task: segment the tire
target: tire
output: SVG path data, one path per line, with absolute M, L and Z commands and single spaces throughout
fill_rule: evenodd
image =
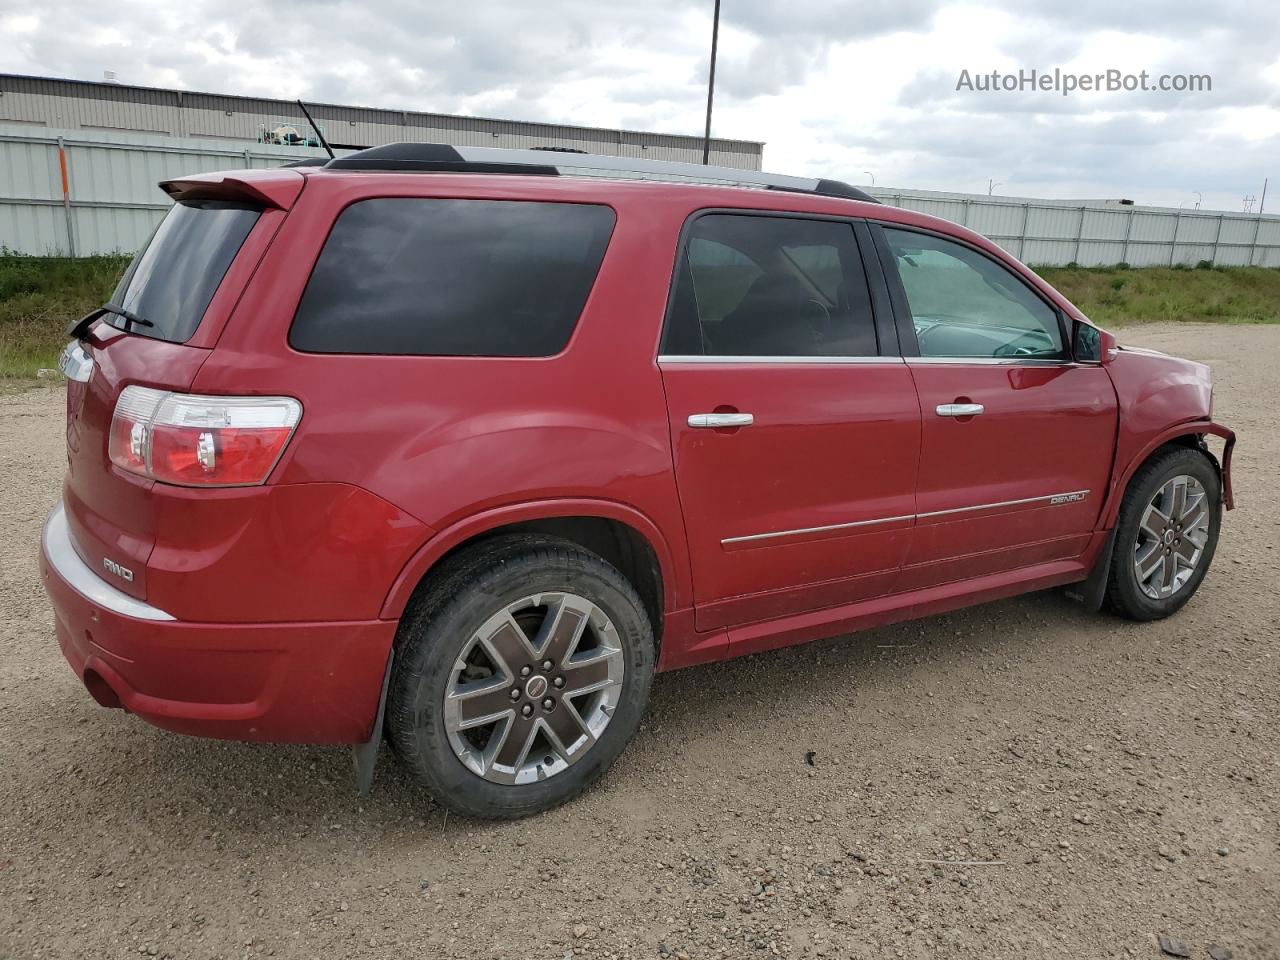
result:
M 544 536 L 517 535 L 485 541 L 455 557 L 433 577 L 402 620 L 387 706 L 386 728 L 394 750 L 437 800 L 458 814 L 483 819 L 512 819 L 544 811 L 570 800 L 599 780 L 635 734 L 646 706 L 655 664 L 655 642 L 649 618 L 636 590 L 619 571 L 599 557 L 567 541 Z
M 1216 551 L 1221 519 L 1221 482 L 1216 465 L 1205 452 L 1187 447 L 1176 447 L 1157 454 L 1135 473 L 1122 500 L 1107 590 L 1108 605 L 1119 615 L 1141 622 L 1167 618 L 1188 602 L 1201 584 Z M 1148 580 L 1139 574 L 1138 562 L 1155 571 Z M 1184 490 L 1181 514 L 1176 495 L 1180 480 Z M 1197 508 L 1197 496 L 1203 496 L 1203 514 Z

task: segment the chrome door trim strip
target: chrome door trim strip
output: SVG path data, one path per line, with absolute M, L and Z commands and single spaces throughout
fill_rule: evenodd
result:
M 702 364 L 840 364 L 902 364 L 906 362 L 902 357 L 888 356 L 858 357 L 793 356 L 715 356 L 693 355 L 659 355 L 657 359 L 659 363 Z
M 823 532 L 910 520 L 914 519 L 914 515 L 905 515 L 901 516 L 890 517 L 796 529 L 727 538 L 721 540 L 722 545 Z
M 895 522 L 921 519 L 1043 502 L 1053 505 L 1081 502 L 1092 492 L 1087 489 L 1027 498 L 989 503 L 930 512 L 819 526 L 732 537 L 720 540 L 722 546 L 735 544 L 869 526 Z
M 1048 502 L 1052 505 L 1084 501 L 1091 491 L 1087 489 L 1034 497 L 940 510 L 916 514 L 917 519 L 921 519 L 997 508 L 1041 502 Z

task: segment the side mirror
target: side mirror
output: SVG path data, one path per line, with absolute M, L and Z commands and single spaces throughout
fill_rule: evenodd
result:
M 1101 364 L 1109 363 L 1114 357 L 1117 347 L 1117 341 L 1113 335 L 1081 320 L 1076 320 L 1073 325 L 1072 346 L 1072 357 L 1076 363 Z

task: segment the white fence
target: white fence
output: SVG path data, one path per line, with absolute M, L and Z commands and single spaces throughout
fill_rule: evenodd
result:
M 885 202 L 951 220 L 988 237 L 1027 264 L 1060 266 L 1075 262 L 1086 267 L 1124 263 L 1134 266 L 1196 265 L 1203 260 L 1220 266 L 1280 266 L 1280 216 L 1129 205 L 1103 201 L 1059 201 L 870 188 L 869 192 Z
M 58 131 L 0 124 L 0 248 L 25 254 L 81 256 L 137 250 L 170 204 L 156 186 L 158 181 L 192 173 L 235 168 L 264 168 L 324 153 L 315 149 L 94 131 Z M 1280 267 L 1280 217 L 1153 207 L 1121 206 L 1099 201 L 1070 202 L 871 188 L 871 192 L 885 202 L 952 220 L 987 236 L 1031 265 L 1108 265 L 1123 262 L 1136 266 L 1209 263 Z

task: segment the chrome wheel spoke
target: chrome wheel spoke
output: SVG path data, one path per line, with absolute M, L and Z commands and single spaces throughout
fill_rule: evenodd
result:
M 506 724 L 501 732 L 501 738 L 496 745 L 490 745 L 490 753 L 492 757 L 492 763 L 508 767 L 519 767 L 526 758 L 533 741 L 536 728 L 534 723 L 518 716 L 513 715 L 512 720 Z M 495 731 L 494 737 L 499 737 L 499 732 Z
M 1186 509 L 1189 477 L 1180 476 L 1174 478 L 1166 484 L 1162 494 L 1167 492 L 1168 498 L 1164 500 L 1169 516 L 1173 518 L 1181 518 Z
M 564 673 L 566 683 L 564 692 L 565 696 L 579 696 L 600 688 L 609 684 L 614 657 L 621 658 L 621 651 L 610 651 L 605 653 L 575 662 L 566 663 Z
M 536 644 L 538 657 L 558 664 L 574 652 L 587 626 L 589 610 L 580 608 L 568 596 L 560 598 L 558 603 L 548 614 L 540 630 Z
M 484 644 L 490 654 L 506 672 L 507 679 L 514 681 L 522 667 L 536 658 L 536 654 L 525 633 L 509 613 L 497 629 L 484 639 Z
M 454 729 L 463 730 L 488 722 L 512 711 L 512 703 L 509 693 L 510 683 L 505 680 L 495 683 L 486 683 L 463 687 L 449 694 L 450 699 L 457 701 L 458 715 L 458 722 L 453 725 Z
M 1194 567 L 1200 547 L 1194 542 L 1188 536 L 1184 535 L 1179 542 L 1175 544 L 1174 551 L 1174 556 L 1178 557 L 1189 567 Z
M 1147 507 L 1140 525 L 1141 532 L 1156 541 L 1160 540 L 1171 518 L 1160 512 L 1154 502 Z
M 594 736 L 582 720 L 577 711 L 568 700 L 564 700 L 543 719 L 552 734 L 555 746 L 562 757 L 569 760 L 569 752 L 584 735 L 590 741 L 594 741 Z
M 1161 544 L 1157 540 L 1141 550 L 1135 559 L 1135 568 L 1140 582 L 1146 582 L 1157 572 L 1163 563 L 1164 556 Z

